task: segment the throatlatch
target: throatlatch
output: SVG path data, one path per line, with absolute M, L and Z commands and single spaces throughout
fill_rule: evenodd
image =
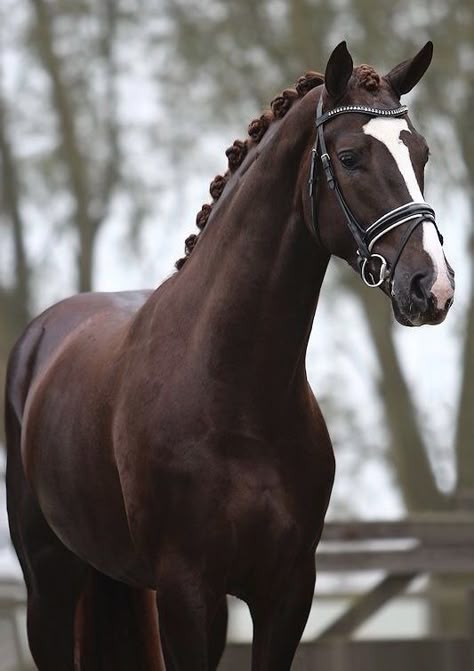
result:
M 384 109 L 361 105 L 339 106 L 323 114 L 323 94 L 321 94 L 317 107 L 316 120 L 317 135 L 313 148 L 309 180 L 309 193 L 311 204 L 313 233 L 322 245 L 317 220 L 317 189 L 320 177 L 317 164 L 319 160 L 330 189 L 334 191 L 345 217 L 349 229 L 357 245 L 358 263 L 362 279 L 370 287 L 379 287 L 385 280 L 392 282 L 395 269 L 405 246 L 415 229 L 426 220 L 434 223 L 441 245 L 444 241 L 437 227 L 433 208 L 424 202 L 409 202 L 386 213 L 365 229 L 359 223 L 345 200 L 336 178 L 326 146 L 323 129 L 324 124 L 342 113 L 357 113 L 375 117 L 399 117 L 405 114 L 408 108 L 404 105 L 396 108 Z M 391 230 L 404 224 L 408 225 L 391 267 L 383 256 L 372 251 L 376 242 Z M 379 264 L 378 277 L 367 267 L 370 260 L 372 267 L 375 261 Z

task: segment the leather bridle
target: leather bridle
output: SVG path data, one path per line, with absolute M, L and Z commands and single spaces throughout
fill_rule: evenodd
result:
M 322 246 L 317 219 L 317 195 L 320 178 L 318 163 L 320 163 L 329 187 L 335 194 L 346 219 L 346 223 L 357 245 L 357 254 L 360 273 L 363 280 L 369 287 L 380 287 L 387 279 L 391 287 L 396 266 L 409 239 L 416 228 L 426 220 L 434 224 L 442 245 L 443 239 L 436 225 L 434 209 L 424 202 L 409 202 L 388 212 L 364 229 L 357 220 L 346 201 L 336 178 L 326 146 L 323 129 L 324 125 L 332 119 L 341 114 L 352 113 L 364 114 L 373 117 L 399 117 L 405 114 L 408 108 L 404 105 L 396 108 L 384 109 L 361 105 L 340 106 L 323 113 L 323 95 L 321 94 L 317 108 L 316 119 L 316 139 L 313 147 L 309 181 L 309 194 L 311 203 L 312 225 L 313 233 Z M 372 251 L 376 242 L 393 229 L 406 224 L 407 225 L 394 260 L 390 265 L 382 255 Z M 374 259 L 379 265 L 378 278 L 366 264 L 374 265 Z

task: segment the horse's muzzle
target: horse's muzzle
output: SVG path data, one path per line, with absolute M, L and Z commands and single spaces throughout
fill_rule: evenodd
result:
M 398 322 L 403 325 L 410 326 L 435 325 L 443 322 L 454 300 L 454 272 L 450 267 L 449 284 L 443 287 L 443 291 L 434 293 L 434 285 L 432 273 L 428 271 L 417 271 L 406 281 L 406 286 L 392 293 L 392 303 L 395 316 Z

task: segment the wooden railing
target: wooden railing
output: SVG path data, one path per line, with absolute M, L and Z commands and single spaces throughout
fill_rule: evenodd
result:
M 474 516 L 470 513 L 448 513 L 419 516 L 408 520 L 375 522 L 334 522 L 326 524 L 321 544 L 316 555 L 317 571 L 344 572 L 382 570 L 387 573 L 380 582 L 351 606 L 343 615 L 321 634 L 321 639 L 336 636 L 349 636 L 370 617 L 390 600 L 405 590 L 415 578 L 422 574 L 470 574 L 474 575 Z M 403 544 L 388 548 L 387 544 L 395 542 Z

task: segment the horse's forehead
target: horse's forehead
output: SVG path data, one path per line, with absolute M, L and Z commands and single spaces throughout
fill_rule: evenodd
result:
M 402 131 L 408 131 L 411 135 L 411 131 L 406 120 L 397 118 L 392 119 L 376 117 L 368 121 L 363 127 L 363 132 L 384 144 L 394 159 L 397 166 L 406 183 L 409 192 L 414 201 L 423 202 L 423 197 L 417 180 L 415 174 L 408 147 L 401 138 Z
M 365 134 L 373 137 L 387 146 L 392 154 L 395 147 L 403 142 L 401 138 L 401 132 L 406 131 L 411 132 L 406 119 L 377 117 L 371 119 L 363 125 L 362 129 Z

